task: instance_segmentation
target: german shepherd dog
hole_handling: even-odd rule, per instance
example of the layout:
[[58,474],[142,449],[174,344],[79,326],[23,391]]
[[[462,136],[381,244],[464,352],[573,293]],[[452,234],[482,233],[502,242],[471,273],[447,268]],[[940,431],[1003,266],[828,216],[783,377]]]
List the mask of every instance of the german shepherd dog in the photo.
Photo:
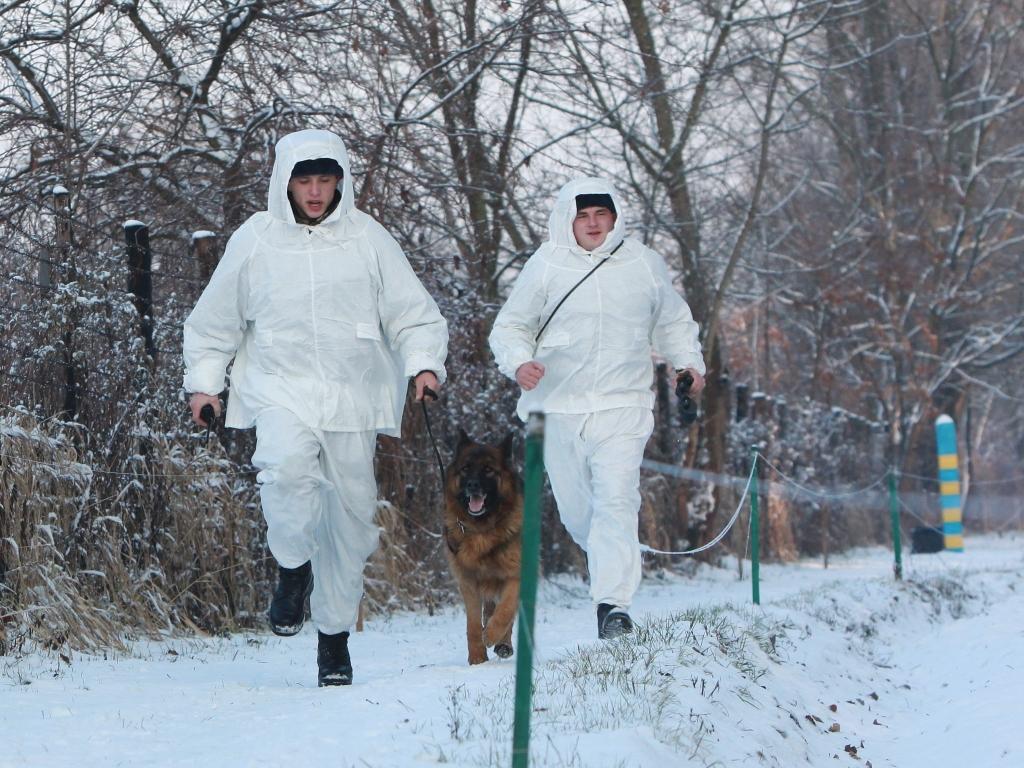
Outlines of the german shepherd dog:
[[498,657],[506,658],[512,655],[512,628],[518,607],[523,506],[522,483],[511,462],[512,434],[498,447],[476,443],[460,428],[460,438],[446,479],[444,535],[448,559],[464,600],[467,619],[466,627],[469,665],[487,662],[486,646],[492,646]]

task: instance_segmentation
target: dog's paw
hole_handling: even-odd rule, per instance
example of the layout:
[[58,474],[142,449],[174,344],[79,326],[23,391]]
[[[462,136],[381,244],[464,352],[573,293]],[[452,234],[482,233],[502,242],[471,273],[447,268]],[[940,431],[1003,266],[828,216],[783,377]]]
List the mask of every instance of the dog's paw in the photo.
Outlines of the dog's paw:
[[494,647],[494,651],[497,656],[504,659],[513,656],[513,649],[511,645],[503,642],[495,645]]
[[506,638],[510,637],[510,628],[506,625],[501,625],[492,618],[484,629],[483,640],[485,647],[492,647],[502,643],[508,644]]

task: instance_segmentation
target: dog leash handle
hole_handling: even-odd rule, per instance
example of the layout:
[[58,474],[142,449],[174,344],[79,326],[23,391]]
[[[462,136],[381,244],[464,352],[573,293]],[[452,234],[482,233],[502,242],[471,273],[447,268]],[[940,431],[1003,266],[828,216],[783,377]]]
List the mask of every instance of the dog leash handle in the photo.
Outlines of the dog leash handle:
[[676,393],[679,400],[679,411],[681,421],[684,427],[688,427],[696,421],[698,416],[698,412],[696,403],[690,395],[690,390],[694,382],[692,375],[686,371],[680,378],[676,387]]
[[208,403],[200,408],[200,416],[206,426],[206,439],[208,444],[213,423],[216,419],[215,408],[210,404]]

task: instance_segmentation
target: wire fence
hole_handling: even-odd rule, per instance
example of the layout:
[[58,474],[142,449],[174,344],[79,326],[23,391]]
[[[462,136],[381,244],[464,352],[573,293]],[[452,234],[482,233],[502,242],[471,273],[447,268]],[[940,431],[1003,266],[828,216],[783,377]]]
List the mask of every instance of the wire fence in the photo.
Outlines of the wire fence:
[[[890,493],[881,491],[893,470],[859,486],[823,487],[815,488],[798,481],[782,470],[759,450],[746,478],[709,472],[694,468],[677,466],[646,458],[642,462],[641,469],[682,480],[742,490],[741,498],[728,521],[719,533],[702,546],[678,551],[656,549],[641,542],[641,550],[646,554],[679,556],[696,554],[706,551],[721,542],[735,525],[748,498],[757,463],[761,464],[782,483],[774,483],[760,494],[789,500],[836,504],[835,510],[850,514],[873,510],[888,513],[888,506],[893,498]],[[909,491],[903,488],[896,496],[903,511],[922,526],[930,528],[942,527],[938,492],[933,491]],[[1024,520],[1024,512],[1015,508],[1021,505],[1021,496],[990,496],[987,501],[1004,504],[1007,514],[1006,519],[994,525],[984,525],[981,530],[1005,531]],[[991,481],[971,481],[972,486],[999,486],[1024,483],[1024,475]],[[895,472],[898,477],[917,481],[922,484],[938,484],[938,473],[931,477],[909,473]],[[933,510],[934,519],[928,519],[908,505],[908,500]],[[858,502],[853,509],[844,508],[843,504],[852,501]]]

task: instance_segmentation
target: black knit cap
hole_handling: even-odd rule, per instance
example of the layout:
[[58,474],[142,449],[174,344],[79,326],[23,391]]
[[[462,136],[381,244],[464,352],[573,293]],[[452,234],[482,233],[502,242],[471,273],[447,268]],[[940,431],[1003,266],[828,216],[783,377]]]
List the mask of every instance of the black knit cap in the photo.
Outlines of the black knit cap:
[[615,207],[610,194],[598,193],[600,194],[583,194],[577,195],[575,199],[577,213],[585,208],[592,207],[603,207],[609,210],[613,215],[617,215]]
[[335,159],[326,157],[300,161],[295,164],[291,172],[291,178],[298,176],[333,175],[342,178],[344,174],[343,170]]

